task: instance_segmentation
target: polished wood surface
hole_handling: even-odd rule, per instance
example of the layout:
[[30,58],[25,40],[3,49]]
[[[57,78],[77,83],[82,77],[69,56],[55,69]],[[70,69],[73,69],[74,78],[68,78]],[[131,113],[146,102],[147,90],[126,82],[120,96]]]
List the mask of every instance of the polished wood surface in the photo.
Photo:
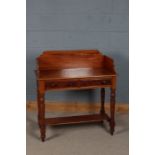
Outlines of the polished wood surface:
[[42,70],[40,71],[38,76],[40,80],[62,80],[70,78],[70,79],[73,78],[79,79],[84,78],[95,78],[93,77],[99,78],[103,78],[107,76],[108,77],[115,76],[115,73],[108,70],[109,69],[103,68],[94,68],[96,69],[88,68],[71,68],[73,69],[69,69],[53,70]]
[[82,52],[84,51],[77,52],[79,51],[74,51],[62,52],[58,51],[60,52],[45,52],[40,56],[37,58],[38,66],[39,70],[57,70],[76,68],[98,68],[102,66],[102,62],[103,58],[101,54],[97,51],[96,52],[88,51]]
[[[116,72],[115,72],[113,60],[107,56],[103,55],[97,50],[70,50],[68,51],[44,51],[37,59],[37,67],[36,71],[37,83],[38,115],[38,119],[41,135],[42,142],[45,140],[46,125],[50,123],[51,125],[60,124],[64,122],[72,123],[85,122],[93,120],[98,121],[104,120],[104,118],[109,121],[110,126],[111,130],[110,131],[112,135],[114,132],[114,128],[115,124],[114,120],[115,102],[116,77]],[[45,118],[45,105],[44,100],[45,96],[45,92],[49,90],[62,90],[85,89],[93,89],[95,88],[101,88],[101,109],[100,113],[96,116],[97,115],[85,116],[81,116],[66,118]],[[105,88],[109,87],[111,91],[110,101],[110,112],[111,116],[109,117],[105,112],[104,108]]]
[[69,124],[85,123],[86,122],[102,122],[102,121],[104,118],[104,116],[99,114],[90,114],[92,115],[87,115],[75,116],[69,117],[71,116],[67,117],[62,117],[52,118],[48,118],[44,121],[46,121],[46,124],[56,125]]

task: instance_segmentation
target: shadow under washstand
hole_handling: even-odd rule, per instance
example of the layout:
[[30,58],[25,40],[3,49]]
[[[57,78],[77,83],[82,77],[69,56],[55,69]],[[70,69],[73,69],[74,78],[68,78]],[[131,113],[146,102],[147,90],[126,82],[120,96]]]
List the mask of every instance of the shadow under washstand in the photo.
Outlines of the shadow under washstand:
[[[48,125],[46,127],[46,141],[57,138],[68,132],[73,132],[79,128],[79,129],[84,128],[91,128],[95,126],[102,127],[103,127],[104,131],[102,132],[106,131],[108,135],[109,133],[110,135],[110,130],[109,121],[108,123],[105,119],[103,122],[88,122],[77,124],[64,124],[56,126],[52,126]],[[128,115],[124,114],[116,114],[116,123],[114,135],[116,135],[121,134],[129,130],[128,123]],[[40,140],[40,131],[37,120],[30,115],[30,116],[27,116],[27,134],[28,134],[32,137],[36,139]]]
[[[27,134],[36,139],[41,140],[40,137],[40,131],[39,126],[37,121],[29,117],[27,117]],[[52,126],[46,126],[46,138],[47,136],[46,141],[47,141],[51,139],[53,139],[57,137],[58,137],[63,134],[63,130],[62,128],[58,128],[57,126],[57,128]]]
[[[65,124],[53,126],[48,126],[47,130],[46,139],[47,141],[52,139],[55,138],[60,137],[58,136],[63,136],[65,134],[76,131],[79,129],[84,128],[82,129],[96,127],[96,126],[100,127],[101,126],[101,122],[90,122],[92,123],[88,122],[84,122],[86,123],[72,124]],[[49,135],[48,133],[49,129],[51,131]]]
[[28,134],[32,137],[39,140],[40,138],[39,134],[40,130],[39,132],[39,127],[37,121],[36,121],[33,119],[29,117],[27,117],[27,120],[26,127],[27,125],[26,129],[27,127],[26,131],[27,129],[27,134]]
[[[115,124],[116,122],[115,128],[114,135],[118,135],[126,132],[129,131],[128,115],[126,114],[116,114],[116,118],[115,116],[116,119]],[[102,124],[102,126],[108,134],[109,132],[110,134],[110,128],[109,121],[108,123],[105,119]]]
[[128,114],[117,114],[116,118],[116,122],[115,133],[116,135],[124,133],[128,131],[129,131],[129,118]]

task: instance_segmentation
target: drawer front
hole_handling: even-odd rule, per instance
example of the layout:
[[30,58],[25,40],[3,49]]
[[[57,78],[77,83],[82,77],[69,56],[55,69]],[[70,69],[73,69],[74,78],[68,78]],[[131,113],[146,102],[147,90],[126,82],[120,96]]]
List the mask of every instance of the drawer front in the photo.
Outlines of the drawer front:
[[111,84],[111,80],[92,80],[84,81],[86,80],[82,80],[79,82],[79,86],[87,86],[85,87],[90,86],[96,86],[109,85]]
[[56,89],[71,88],[82,88],[86,87],[86,88],[88,87],[89,88],[97,86],[99,87],[111,85],[111,80],[109,79],[105,79],[107,80],[84,80],[68,81],[59,81],[55,82],[49,81],[51,82],[46,82],[45,87],[47,89]]

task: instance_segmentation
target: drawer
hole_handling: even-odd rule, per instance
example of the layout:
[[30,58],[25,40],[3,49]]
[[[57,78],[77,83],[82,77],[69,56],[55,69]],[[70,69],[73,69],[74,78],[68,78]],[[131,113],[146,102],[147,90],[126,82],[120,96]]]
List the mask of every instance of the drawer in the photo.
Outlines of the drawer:
[[87,87],[88,86],[96,86],[109,85],[111,84],[111,80],[82,80],[79,82],[79,86],[82,86],[80,87],[85,86]]
[[45,87],[47,89],[61,89],[65,88],[63,89],[68,88],[82,88],[86,87],[90,88],[93,87],[97,86],[95,87],[100,87],[108,85],[111,85],[111,80],[109,79],[105,79],[107,80],[82,80],[66,81],[60,81],[54,82],[56,81],[52,82],[53,81],[46,82]]

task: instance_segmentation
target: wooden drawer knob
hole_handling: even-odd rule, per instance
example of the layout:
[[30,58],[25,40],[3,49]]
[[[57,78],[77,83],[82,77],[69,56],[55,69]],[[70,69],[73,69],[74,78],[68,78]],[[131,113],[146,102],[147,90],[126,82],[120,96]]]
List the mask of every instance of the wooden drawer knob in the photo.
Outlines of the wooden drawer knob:
[[103,83],[101,84],[107,84],[109,82],[105,80],[101,82]]
[[58,85],[55,83],[51,83],[51,87],[54,87]]
[[68,86],[74,86],[75,85],[74,82],[70,82],[69,81]]

